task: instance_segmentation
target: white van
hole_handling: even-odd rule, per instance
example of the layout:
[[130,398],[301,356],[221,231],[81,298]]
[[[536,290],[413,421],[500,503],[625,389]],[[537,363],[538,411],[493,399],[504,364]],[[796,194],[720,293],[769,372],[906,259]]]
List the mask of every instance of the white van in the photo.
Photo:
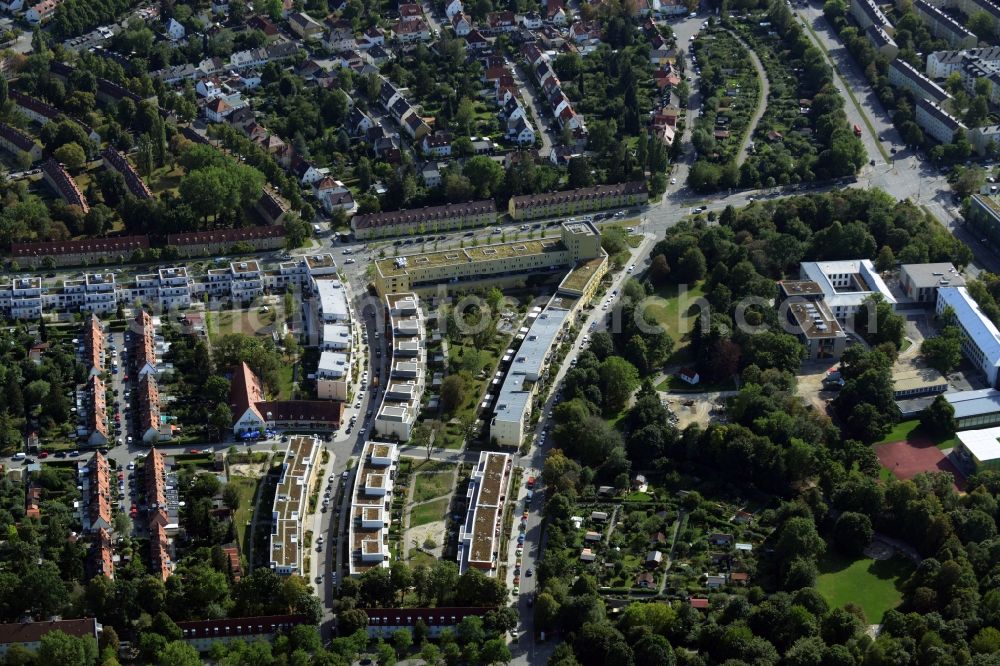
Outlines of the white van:
[[12,457],[13,460],[23,460],[26,456],[24,452],[16,452]]

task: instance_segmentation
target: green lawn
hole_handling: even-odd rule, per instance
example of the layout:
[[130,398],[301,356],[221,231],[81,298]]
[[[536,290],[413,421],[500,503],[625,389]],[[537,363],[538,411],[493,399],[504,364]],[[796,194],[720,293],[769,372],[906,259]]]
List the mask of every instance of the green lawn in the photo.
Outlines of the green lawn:
[[421,502],[446,495],[451,490],[453,475],[449,472],[436,472],[432,473],[419,473],[415,475],[415,484],[413,494],[413,502]]
[[[684,346],[683,340],[693,327],[700,310],[694,302],[704,296],[704,284],[700,282],[689,287],[683,297],[679,296],[677,285],[669,285],[659,288],[649,302],[647,313],[651,319],[662,326],[675,342],[675,349]],[[681,310],[682,306],[686,306],[683,314]]]
[[411,528],[446,519],[449,503],[449,498],[441,498],[416,507],[411,510],[409,527]]
[[933,436],[926,433],[921,429],[919,419],[912,419],[897,423],[889,433],[879,441],[874,443],[875,445],[906,440],[922,439],[926,439],[935,443],[936,447],[942,450],[953,448],[957,443],[957,438],[953,437],[943,438],[939,436]]
[[240,476],[230,476],[229,484],[239,489],[240,502],[234,516],[234,526],[239,536],[242,552],[248,553],[250,545],[247,540],[249,535],[250,521],[253,515],[254,501],[258,480]]
[[870,623],[880,623],[885,612],[898,606],[902,598],[901,585],[913,570],[912,564],[900,556],[884,561],[862,558],[852,562],[834,553],[828,553],[820,563],[820,576],[817,582],[817,589],[831,607],[841,607],[848,603],[854,603],[863,609]]
[[285,364],[278,369],[279,387],[279,392],[278,399],[288,400],[292,398],[294,367],[292,364]]

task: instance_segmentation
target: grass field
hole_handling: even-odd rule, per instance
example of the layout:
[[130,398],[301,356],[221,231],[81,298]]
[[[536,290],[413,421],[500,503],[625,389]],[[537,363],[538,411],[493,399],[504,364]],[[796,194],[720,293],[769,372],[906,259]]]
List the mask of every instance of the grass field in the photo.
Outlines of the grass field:
[[820,576],[817,582],[817,589],[831,607],[841,607],[848,603],[854,603],[863,609],[870,623],[880,623],[885,612],[898,606],[902,598],[901,585],[913,570],[912,564],[900,556],[883,561],[866,558],[851,561],[834,553],[828,553],[820,563]]
[[917,418],[897,423],[889,433],[874,445],[909,440],[916,440],[921,439],[933,442],[937,448],[943,450],[953,448],[957,443],[957,437],[952,437],[944,438],[926,433],[920,426],[920,422]]
[[242,552],[249,552],[250,543],[248,543],[249,523],[253,515],[254,501],[258,480],[240,476],[230,476],[229,485],[236,487],[239,491],[240,502],[234,516],[234,525],[239,535]]
[[446,495],[452,488],[453,475],[449,472],[417,473],[415,476],[415,484],[413,494],[413,502],[421,502]]
[[[687,292],[681,297],[678,293],[677,285],[670,285],[658,289],[647,310],[649,317],[662,326],[675,341],[676,346],[681,346],[681,341],[693,327],[699,311],[694,302],[704,296],[704,290],[703,283],[699,283],[689,286]],[[681,308],[686,305],[685,311],[681,313]]]
[[441,498],[416,507],[411,510],[409,528],[416,527],[445,519],[448,510],[449,502],[448,498]]

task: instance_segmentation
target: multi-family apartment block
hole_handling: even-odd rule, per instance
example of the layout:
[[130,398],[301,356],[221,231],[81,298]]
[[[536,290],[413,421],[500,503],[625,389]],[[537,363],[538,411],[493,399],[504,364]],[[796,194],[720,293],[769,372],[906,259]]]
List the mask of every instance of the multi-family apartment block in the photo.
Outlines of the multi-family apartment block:
[[561,225],[559,236],[476,247],[381,259],[375,262],[375,288],[379,295],[410,291],[416,288],[443,285],[447,286],[490,278],[521,275],[551,269],[574,266],[577,262],[602,256],[599,232],[593,224],[585,222],[572,222]]
[[372,568],[389,566],[389,530],[391,522],[391,512],[392,496],[399,455],[398,447],[394,444],[368,440],[365,444],[355,475],[351,495],[351,511],[348,531],[349,571],[352,576],[359,575]]
[[42,158],[42,147],[29,136],[16,128],[4,123],[0,123],[0,148],[3,148],[17,157],[23,154],[27,155],[31,163],[36,162]]
[[916,97],[925,99],[940,105],[951,97],[945,90],[925,76],[921,72],[905,61],[897,59],[889,63],[888,77],[891,84],[909,91]]
[[570,310],[549,305],[535,317],[511,362],[495,402],[494,413],[490,426],[490,438],[500,446],[511,447],[520,447],[534,407],[534,400],[539,382],[547,376],[554,345],[560,339],[570,319]]
[[114,273],[85,273],[82,278],[66,280],[61,290],[46,291],[44,298],[45,306],[62,312],[109,313],[115,311],[118,301],[118,294]]
[[39,267],[48,260],[55,266],[66,266],[95,264],[105,261],[126,262],[135,252],[149,249],[149,238],[144,236],[126,236],[60,241],[16,242],[11,244],[11,256],[21,267]]
[[110,147],[101,152],[105,168],[114,170],[122,174],[126,185],[132,195],[140,199],[148,199],[152,197],[152,193],[137,171],[133,168],[124,155]]
[[467,493],[468,507],[464,521],[459,528],[458,541],[458,560],[460,572],[464,573],[469,568],[476,568],[491,576],[496,575],[499,556],[504,510],[508,495],[513,464],[511,456],[504,453],[483,451],[470,477]]
[[192,282],[189,277],[185,266],[159,268],[155,273],[137,275],[133,287],[129,290],[123,290],[123,300],[127,299],[134,303],[139,303],[145,306],[155,307],[162,311],[190,307],[192,300]]
[[[426,379],[425,374],[426,366],[424,338],[425,334],[423,314],[417,296],[413,293],[394,293],[385,296],[387,318],[393,346],[389,376],[381,406],[375,420],[374,431],[381,435],[395,438],[404,442],[409,440],[419,412]],[[396,355],[397,346],[405,342],[406,353]]]
[[229,298],[237,302],[243,302],[250,301],[264,293],[263,273],[257,261],[251,261],[232,262],[226,269],[211,269],[207,271],[207,290],[211,296]]
[[236,436],[249,437],[262,433],[268,428],[306,429],[313,430],[335,430],[340,427],[343,411],[343,402],[330,400],[267,400],[261,382],[245,362],[233,370],[230,388],[230,406],[233,416],[233,431]]
[[316,397],[322,400],[347,400],[348,389],[352,381],[351,333],[350,324],[351,319],[347,296],[347,291],[338,279],[312,279],[313,290],[319,301],[319,329],[322,334],[319,364],[316,369]]
[[176,248],[180,256],[198,256],[208,254],[220,254],[230,252],[232,248],[238,244],[247,246],[256,251],[281,248],[284,244],[284,227],[277,225],[269,226],[247,227],[208,231],[167,234],[167,246]]
[[308,498],[320,461],[321,446],[318,438],[301,435],[290,437],[284,457],[272,509],[272,526],[269,549],[271,569],[280,575],[303,574],[303,521],[308,511]]
[[648,191],[645,182],[637,181],[610,185],[601,185],[573,190],[511,197],[508,211],[513,219],[518,220],[565,216],[617,207],[637,205],[648,201]]
[[495,204],[489,200],[411,209],[356,215],[351,219],[351,226],[357,238],[362,239],[414,234],[437,233],[454,230],[478,228],[496,223],[497,213]]
[[78,206],[84,214],[89,213],[89,205],[76,182],[61,164],[51,158],[43,163],[42,169],[45,180],[68,205]]
[[0,310],[10,319],[36,320],[41,318],[43,306],[43,289],[41,279],[33,276],[14,278],[10,283],[0,284]]
[[952,143],[955,133],[959,130],[967,131],[967,127],[959,120],[942,107],[920,96],[916,99],[915,110],[915,120],[925,133],[941,143]]
[[931,34],[936,38],[945,40],[951,48],[960,49],[968,49],[975,48],[979,42],[976,35],[939,8],[924,0],[913,0],[913,7],[924,22]]

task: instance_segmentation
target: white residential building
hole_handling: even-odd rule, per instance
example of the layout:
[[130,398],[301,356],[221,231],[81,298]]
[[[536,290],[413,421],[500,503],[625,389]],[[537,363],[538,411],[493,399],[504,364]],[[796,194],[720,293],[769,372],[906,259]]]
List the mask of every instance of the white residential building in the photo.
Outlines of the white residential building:
[[43,288],[39,277],[21,277],[13,279],[10,283],[0,285],[0,310],[11,319],[36,320],[41,318],[43,307]]
[[178,309],[190,307],[192,300],[192,290],[186,267],[185,266],[161,268],[155,273],[137,275],[133,287],[128,295],[132,302],[138,301],[144,304],[157,306],[162,310]]
[[225,269],[210,269],[207,273],[207,288],[209,293],[215,296],[227,297],[238,302],[250,301],[259,296],[263,295],[264,289],[263,274],[258,263],[254,261],[247,261],[243,262],[231,262],[229,267]]
[[[393,353],[389,379],[382,405],[376,417],[374,427],[375,432],[383,436],[392,437],[404,442],[409,440],[418,415],[425,384],[424,320],[417,296],[412,293],[386,294],[386,307],[392,331]],[[406,354],[398,354],[397,351],[405,343]]]
[[372,568],[389,566],[390,553],[389,542],[392,496],[400,449],[395,444],[368,440],[365,444],[355,473],[351,494],[351,515],[348,524],[349,572],[351,576],[360,575]]
[[331,351],[322,351],[316,372],[317,394],[318,399],[335,400],[346,400],[351,379],[351,366],[350,355],[347,353]]
[[329,323],[348,322],[350,318],[347,293],[342,283],[336,279],[313,279],[313,290],[318,295],[320,318],[323,323]]
[[490,576],[496,575],[499,554],[505,503],[508,495],[513,464],[511,456],[504,453],[483,451],[470,477],[467,493],[468,507],[464,521],[459,528],[458,541],[458,560],[460,572],[464,573],[469,568],[475,568]]
[[561,333],[571,311],[551,305],[539,313],[531,325],[512,362],[499,392],[491,425],[490,435],[500,446],[519,447],[529,422],[536,385],[547,372],[553,346]]
[[167,28],[167,36],[172,41],[177,41],[184,38],[186,31],[183,25],[179,23],[176,19],[172,18],[168,21]]
[[45,293],[43,300],[45,307],[53,307],[59,311],[66,312],[77,311],[89,313],[107,313],[115,311],[118,301],[118,293],[116,288],[115,277],[113,273],[86,273],[83,278],[64,281],[62,290],[54,293]]

